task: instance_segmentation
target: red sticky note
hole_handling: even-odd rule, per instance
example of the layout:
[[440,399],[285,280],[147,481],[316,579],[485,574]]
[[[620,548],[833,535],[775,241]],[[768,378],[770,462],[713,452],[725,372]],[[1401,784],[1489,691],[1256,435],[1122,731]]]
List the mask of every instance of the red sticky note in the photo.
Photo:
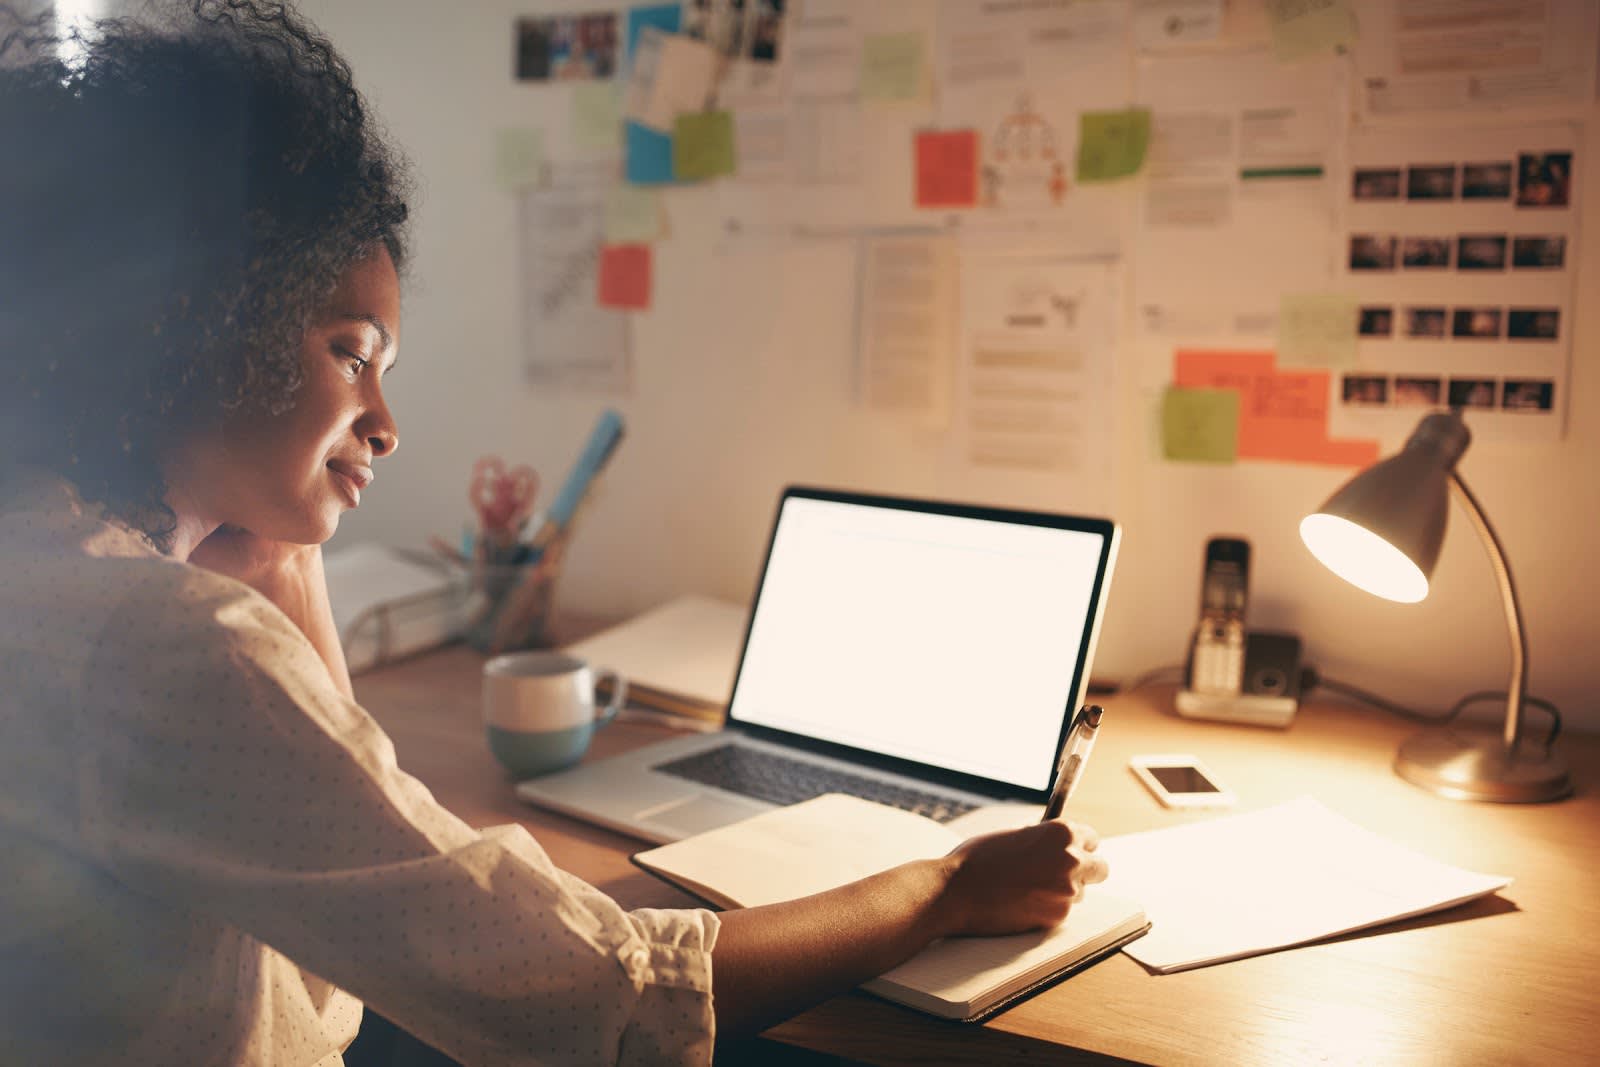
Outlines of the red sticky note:
[[602,246],[598,274],[598,301],[601,306],[622,309],[648,309],[651,302],[652,278],[652,263],[651,246],[644,244],[619,244]]
[[1378,447],[1376,440],[1330,440],[1327,435],[1329,376],[1328,370],[1276,370],[1273,352],[1182,350],[1175,354],[1173,385],[1183,388],[1227,388],[1240,392],[1237,456],[1242,459],[1260,459],[1345,466],[1365,466],[1377,461]]
[[978,136],[975,130],[923,131],[915,134],[916,206],[923,208],[969,207],[977,205],[978,189]]

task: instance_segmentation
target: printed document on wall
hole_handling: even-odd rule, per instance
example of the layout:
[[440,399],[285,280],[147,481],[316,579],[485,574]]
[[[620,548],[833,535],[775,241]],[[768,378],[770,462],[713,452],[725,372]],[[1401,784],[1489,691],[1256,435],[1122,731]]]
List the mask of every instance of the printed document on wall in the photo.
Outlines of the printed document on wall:
[[1592,0],[1362,0],[1357,13],[1362,30],[1355,52],[1360,81],[1359,106],[1366,117],[1377,117],[1446,110],[1459,111],[1536,107],[1578,114],[1590,104],[1595,94],[1597,41],[1600,37],[1600,6]]
[[1049,482],[1048,499],[1064,503],[1080,513],[1108,513],[1114,504],[1116,381],[1116,323],[1120,305],[1117,265],[1110,261],[973,253],[961,257],[962,365],[960,369],[956,443],[964,473],[981,479],[989,493],[1016,485],[1018,499],[1038,499],[1041,480]]
[[860,250],[860,287],[857,314],[857,397],[863,407],[884,413],[911,416],[927,426],[943,429],[949,426],[954,373],[952,353],[957,278],[954,239],[943,236],[885,236],[863,238]]
[[631,359],[627,314],[599,305],[597,283],[601,253],[605,240],[606,205],[604,188],[555,188],[527,191],[520,204],[524,369],[529,380],[620,392],[631,387]]
[[1551,441],[1562,435],[1572,345],[1574,285],[1579,238],[1577,197],[1584,182],[1576,124],[1551,123],[1484,128],[1369,130],[1353,136],[1347,184],[1341,288],[1357,297],[1357,360],[1331,383],[1331,424],[1337,434],[1379,437],[1398,444],[1427,409],[1446,405],[1463,408],[1476,440]]

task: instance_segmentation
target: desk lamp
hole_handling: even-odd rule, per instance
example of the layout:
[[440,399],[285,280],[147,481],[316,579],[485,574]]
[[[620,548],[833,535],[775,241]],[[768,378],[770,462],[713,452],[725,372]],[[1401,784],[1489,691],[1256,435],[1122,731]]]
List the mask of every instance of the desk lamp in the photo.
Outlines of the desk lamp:
[[1406,604],[1423,600],[1445,535],[1449,496],[1452,492],[1483,542],[1498,583],[1510,635],[1511,669],[1503,730],[1497,736],[1454,728],[1430,728],[1406,740],[1396,754],[1395,773],[1417,786],[1448,798],[1508,802],[1540,802],[1560,799],[1572,790],[1565,766],[1554,753],[1524,737],[1527,647],[1519,604],[1503,549],[1479,504],[1454,468],[1470,442],[1470,434],[1458,410],[1425,415],[1400,452],[1357,474],[1300,524],[1301,537],[1311,552],[1334,573],[1371,594]]

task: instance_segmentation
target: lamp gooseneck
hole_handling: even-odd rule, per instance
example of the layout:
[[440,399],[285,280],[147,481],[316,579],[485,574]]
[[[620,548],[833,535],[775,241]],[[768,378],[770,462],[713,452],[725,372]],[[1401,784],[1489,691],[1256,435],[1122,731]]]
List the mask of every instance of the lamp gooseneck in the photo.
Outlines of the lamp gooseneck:
[[1515,758],[1522,740],[1523,711],[1526,698],[1527,657],[1527,643],[1520,606],[1506,555],[1498,538],[1476,498],[1458,474],[1453,469],[1450,473],[1450,486],[1485,547],[1496,579],[1508,625],[1511,660],[1503,738],[1507,754]]

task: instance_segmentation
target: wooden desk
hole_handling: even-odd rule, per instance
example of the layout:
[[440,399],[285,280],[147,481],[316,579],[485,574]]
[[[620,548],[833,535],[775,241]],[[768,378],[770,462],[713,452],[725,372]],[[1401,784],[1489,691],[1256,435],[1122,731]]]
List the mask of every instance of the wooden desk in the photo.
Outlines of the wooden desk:
[[[1434,798],[1401,781],[1389,769],[1395,748],[1415,728],[1376,711],[1319,702],[1304,708],[1288,731],[1188,722],[1170,713],[1171,689],[1151,689],[1107,701],[1107,725],[1072,806],[1105,835],[1159,827],[1198,817],[1160,809],[1125,768],[1134,752],[1185,751],[1199,755],[1238,792],[1242,811],[1309,793],[1352,819],[1444,861],[1516,879],[1503,894],[1372,933],[1174,975],[1154,976],[1121,953],[1013,1008],[983,1026],[948,1024],[858,993],[837,998],[767,1032],[773,1041],[875,1063],[1101,1062],[1114,1058],[1153,1063],[1287,1064],[1304,1062],[1474,1064],[1593,1062],[1600,1037],[1600,737],[1565,735],[1560,748],[1574,771],[1578,795],[1558,804],[1526,806],[1463,803]],[[451,648],[358,677],[357,695],[393,737],[401,766],[430,786],[440,801],[474,826],[519,821],[532,831],[558,863],[632,907],[689,905],[689,898],[631,866],[627,858],[640,842],[521,805],[484,746],[479,716],[479,654]],[[621,722],[599,735],[596,756],[667,735],[665,727]]]

